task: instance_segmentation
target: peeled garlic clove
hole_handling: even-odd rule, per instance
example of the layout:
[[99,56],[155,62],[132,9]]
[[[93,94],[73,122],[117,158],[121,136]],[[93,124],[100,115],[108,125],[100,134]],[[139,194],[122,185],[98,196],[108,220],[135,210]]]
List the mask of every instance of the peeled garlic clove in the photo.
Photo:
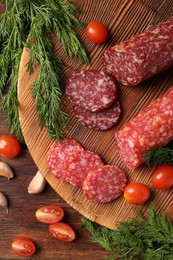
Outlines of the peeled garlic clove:
[[0,206],[6,209],[7,214],[8,212],[8,202],[6,197],[1,191],[0,193]]
[[31,181],[28,187],[28,193],[35,194],[41,193],[44,189],[46,185],[46,180],[43,175],[42,175],[40,171],[39,170]]
[[7,177],[5,178],[9,179],[14,177],[14,174],[12,170],[8,164],[4,162],[0,162],[0,176]]

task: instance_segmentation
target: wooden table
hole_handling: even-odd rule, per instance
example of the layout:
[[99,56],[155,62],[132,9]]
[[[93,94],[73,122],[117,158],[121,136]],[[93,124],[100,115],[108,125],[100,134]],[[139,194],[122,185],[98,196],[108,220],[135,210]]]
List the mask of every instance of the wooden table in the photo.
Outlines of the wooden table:
[[[48,184],[45,189],[41,194],[33,195],[28,194],[27,189],[29,183],[37,171],[37,167],[34,162],[25,144],[21,144],[21,152],[19,156],[14,159],[8,159],[0,158],[0,160],[8,163],[13,169],[15,176],[14,178],[10,180],[0,177],[0,190],[8,197],[9,205],[9,214],[7,215],[4,209],[0,208],[0,260],[14,260],[20,258],[12,252],[11,247],[12,240],[17,237],[26,237],[30,238],[35,242],[37,249],[37,253],[28,259],[46,260],[51,259],[68,260],[73,259],[78,260],[101,259],[104,254],[108,253],[97,245],[89,241],[89,233],[82,228],[80,222],[81,215],[67,204]],[[75,241],[70,243],[67,243],[59,241],[54,238],[49,234],[47,226],[37,221],[35,217],[35,212],[39,207],[48,204],[55,204],[61,206],[65,212],[64,222],[70,224],[75,230],[77,237]],[[156,23],[161,17],[161,20],[173,13],[173,5],[172,0],[165,0],[161,1],[155,0],[141,0],[141,2],[155,14],[153,17],[153,23]],[[0,135],[8,134],[8,129],[6,125],[6,115],[0,111]],[[92,0],[88,0],[88,4],[93,2]],[[122,1],[123,5],[126,1]]]

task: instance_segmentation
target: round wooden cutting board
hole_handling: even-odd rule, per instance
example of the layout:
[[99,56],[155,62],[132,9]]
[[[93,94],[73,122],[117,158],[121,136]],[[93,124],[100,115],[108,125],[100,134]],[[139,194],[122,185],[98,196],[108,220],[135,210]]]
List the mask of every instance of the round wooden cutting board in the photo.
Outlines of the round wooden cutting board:
[[[18,90],[19,112],[20,120],[24,138],[32,157],[39,169],[56,192],[70,205],[87,218],[109,228],[114,229],[117,222],[127,220],[135,215],[134,208],[138,208],[145,213],[150,202],[154,201],[157,212],[167,208],[171,203],[173,198],[172,194],[172,190],[158,191],[152,189],[151,182],[151,176],[155,166],[148,167],[144,164],[134,171],[130,171],[121,160],[117,151],[114,137],[115,131],[122,127],[128,120],[138,114],[140,110],[165,92],[169,88],[173,85],[173,70],[171,69],[164,72],[149,80],[134,87],[119,86],[120,92],[120,98],[123,114],[117,126],[107,131],[97,131],[89,129],[79,124],[72,113],[70,101],[65,97],[63,108],[70,116],[70,122],[67,128],[67,137],[72,137],[79,141],[85,149],[98,153],[106,164],[116,165],[126,172],[130,181],[139,181],[147,185],[151,188],[151,200],[144,205],[140,206],[133,206],[127,202],[122,196],[110,203],[100,204],[91,202],[84,196],[82,192],[71,185],[67,183],[62,183],[55,178],[48,169],[47,158],[48,151],[53,141],[49,138],[45,129],[41,129],[39,125],[39,118],[36,112],[35,106],[35,102],[32,97],[32,85],[39,73],[39,67],[30,75],[27,71],[27,64],[30,58],[28,49],[24,49],[21,60],[19,72]],[[106,44],[96,45],[90,42],[85,37],[84,29],[78,31],[79,37],[89,52],[90,56],[90,64],[86,65],[65,57],[57,40],[53,38],[55,46],[55,52],[60,54],[65,64],[63,77],[64,83],[73,72],[82,69],[96,69],[100,70],[103,68],[102,59],[104,51],[108,48],[138,32],[145,30],[148,26],[165,19],[173,15],[171,1],[167,1],[166,8],[159,7],[158,1],[154,1],[110,0],[90,0],[86,1],[75,1],[80,8],[85,11],[81,18],[86,21],[99,20],[105,23],[109,31],[109,38]]]

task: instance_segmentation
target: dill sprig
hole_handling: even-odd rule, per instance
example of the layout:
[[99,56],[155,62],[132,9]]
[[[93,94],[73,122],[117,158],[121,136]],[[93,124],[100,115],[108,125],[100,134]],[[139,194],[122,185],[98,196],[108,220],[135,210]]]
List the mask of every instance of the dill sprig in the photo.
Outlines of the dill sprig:
[[23,139],[23,136],[20,125],[19,116],[17,107],[18,107],[17,95],[17,91],[18,73],[19,63],[22,52],[21,48],[20,50],[19,48],[18,53],[16,50],[14,58],[11,65],[12,66],[11,70],[10,81],[10,86],[8,92],[9,93],[2,97],[1,108],[2,109],[7,112],[8,117],[7,118],[8,125],[10,125],[11,131],[17,133],[18,138],[21,140]]
[[[0,17],[0,40],[1,44],[0,55],[0,96],[3,97],[1,103],[1,109],[7,112],[7,117],[9,125],[9,129],[11,133],[15,133],[20,140],[22,137],[22,132],[20,126],[18,111],[17,91],[18,73],[21,55],[24,47],[27,47],[30,51],[31,57],[28,66],[28,70],[31,74],[35,68],[40,64],[40,69],[39,74],[32,87],[32,95],[36,102],[36,110],[40,119],[40,126],[45,127],[50,138],[60,140],[63,136],[63,130],[68,121],[68,115],[62,111],[61,106],[64,91],[61,82],[62,68],[63,64],[60,57],[56,56],[53,50],[54,47],[51,40],[52,31],[56,34],[63,48],[65,54],[73,58],[77,58],[84,62],[88,62],[88,58],[85,49],[79,40],[74,28],[84,26],[84,23],[76,17],[81,11],[74,5],[72,1],[62,0],[24,0],[7,0],[3,2],[6,6],[6,11]],[[9,89],[5,92],[5,88],[8,83]]]
[[59,57],[54,54],[51,39],[51,31],[48,32],[44,24],[43,18],[38,16],[32,21],[28,43],[31,55],[30,61],[28,65],[28,68],[31,72],[38,62],[40,65],[40,71],[38,76],[33,85],[32,93],[33,97],[36,101],[36,108],[40,118],[40,125],[46,127],[49,136],[55,139],[61,139],[63,136],[63,127],[68,123],[67,116],[60,108],[61,103],[62,99],[62,91],[60,85],[60,79],[62,63]]
[[26,36],[24,33],[24,25],[21,19],[22,12],[21,5],[19,7],[18,1],[14,1],[14,3],[11,9],[7,9],[8,5],[8,1],[6,1],[7,5],[6,6],[6,12],[0,16],[0,39],[1,43],[0,64],[0,96],[2,96],[5,88],[6,84],[10,84],[9,90],[3,97],[1,103],[1,109],[7,112],[7,120],[10,127],[11,133],[16,132],[19,139],[23,138],[22,137],[22,132],[20,126],[18,111],[17,92],[18,72],[20,61],[20,59],[26,38]]
[[91,233],[90,241],[91,241],[100,245],[110,253],[104,256],[105,258],[114,259],[128,260],[141,259],[148,260],[155,259],[160,260],[165,259],[169,260],[173,259],[173,223],[165,216],[164,212],[159,214],[155,212],[153,204],[152,203],[145,218],[140,212],[136,211],[136,217],[128,221],[124,221],[117,224],[116,230],[111,230],[105,227],[99,225],[88,220],[84,218],[81,219],[83,227]]
[[147,152],[144,158],[145,163],[149,166],[152,161],[155,165],[157,165],[168,164],[173,166],[173,142],[169,142],[166,146],[160,148],[150,149]]

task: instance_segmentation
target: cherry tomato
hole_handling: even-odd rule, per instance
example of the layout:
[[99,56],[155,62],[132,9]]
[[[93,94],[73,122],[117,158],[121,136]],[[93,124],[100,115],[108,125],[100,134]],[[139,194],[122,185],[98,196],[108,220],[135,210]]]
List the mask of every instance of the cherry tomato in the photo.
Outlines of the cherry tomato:
[[105,42],[108,36],[108,32],[104,24],[98,21],[92,21],[94,22],[90,22],[86,27],[86,35],[89,40],[95,43],[101,43]]
[[39,221],[44,223],[47,224],[52,224],[58,222],[62,219],[64,215],[64,211],[61,207],[54,205],[47,205],[49,206],[44,206],[40,208],[36,211],[36,217]]
[[36,250],[35,244],[34,244],[30,239],[26,238],[21,237],[23,238],[18,238],[14,239],[14,241],[12,243],[12,249],[17,255],[22,256],[30,256],[34,254]]
[[57,222],[59,223],[52,224],[49,226],[49,230],[52,235],[59,240],[60,240],[64,241],[69,242],[74,240],[76,236],[74,230],[67,224],[61,222]]
[[126,186],[124,192],[124,196],[125,198],[129,203],[137,205],[145,203],[149,198],[150,196],[150,189],[145,185],[141,183],[137,182],[138,183],[131,183]]
[[15,157],[19,154],[20,150],[20,145],[17,139],[12,136],[8,135],[5,135],[0,137],[0,155],[4,157],[11,158]]
[[165,164],[166,165],[162,165],[158,167],[157,167],[152,176],[152,184],[154,188],[159,189],[168,189],[172,187],[173,187],[173,167]]

